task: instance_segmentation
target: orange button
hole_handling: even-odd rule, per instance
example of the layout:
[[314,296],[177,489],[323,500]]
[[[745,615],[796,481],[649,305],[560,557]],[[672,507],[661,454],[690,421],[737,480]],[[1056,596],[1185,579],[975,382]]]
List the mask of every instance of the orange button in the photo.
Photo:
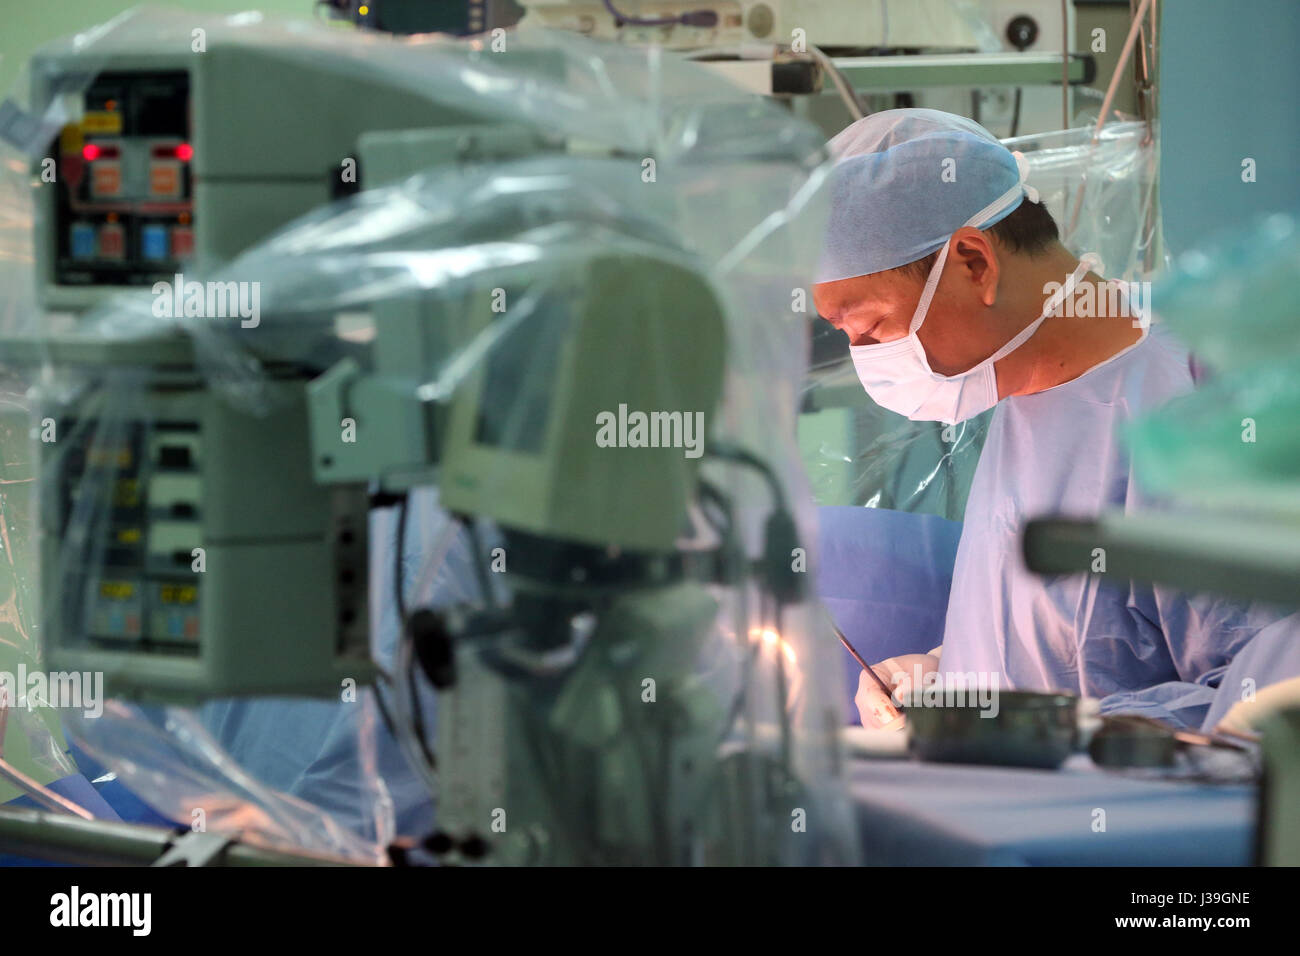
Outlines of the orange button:
[[179,196],[181,192],[181,168],[179,163],[173,162],[153,162],[150,167],[150,192],[152,196],[173,198]]
[[171,256],[175,259],[183,259],[192,256],[194,247],[193,230],[185,227],[176,227],[171,230]]
[[106,224],[100,228],[99,237],[99,253],[101,258],[112,259],[120,259],[124,257],[125,251],[125,234],[122,225]]
[[99,160],[91,164],[92,175],[91,180],[91,187],[92,195],[99,198],[118,196],[121,192],[122,186],[121,167],[119,162],[111,160]]

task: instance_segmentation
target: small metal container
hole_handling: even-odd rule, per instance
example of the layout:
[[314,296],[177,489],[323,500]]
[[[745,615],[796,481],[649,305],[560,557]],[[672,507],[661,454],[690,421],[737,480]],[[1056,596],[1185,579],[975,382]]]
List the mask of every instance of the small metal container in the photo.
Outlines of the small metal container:
[[925,700],[924,692],[917,692],[905,708],[910,752],[925,761],[983,764],[1050,769],[1057,769],[1076,747],[1078,740],[1078,699],[1074,695],[1017,691],[999,691],[993,697],[995,705],[986,709],[971,703],[936,704]]
[[1089,743],[1088,750],[1094,763],[1101,767],[1118,769],[1139,768],[1171,768],[1177,763],[1178,741],[1170,728],[1161,726],[1144,718],[1119,716],[1106,718]]

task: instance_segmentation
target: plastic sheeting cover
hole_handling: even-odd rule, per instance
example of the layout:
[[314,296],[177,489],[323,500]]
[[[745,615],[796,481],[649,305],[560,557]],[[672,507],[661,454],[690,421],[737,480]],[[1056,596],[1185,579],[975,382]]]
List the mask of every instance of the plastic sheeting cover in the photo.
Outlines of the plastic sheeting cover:
[[[509,49],[546,55],[545,70],[497,58],[485,42],[426,37],[399,40],[244,14],[212,19],[146,8],[61,42],[51,52],[75,58],[86,81],[131,50],[189,50],[199,29],[209,51],[229,44],[261,49],[279,60],[374,79],[495,122],[524,123],[568,149],[512,162],[430,168],[403,181],[316,209],[225,264],[207,262],[197,279],[258,283],[262,319],[254,330],[229,319],[159,316],[148,291],[113,297],[78,320],[93,340],[133,342],[170,331],[193,340],[200,371],[211,388],[240,413],[257,416],[275,407],[269,382],[287,360],[321,369],[356,347],[340,335],[336,315],[418,300],[451,309],[464,293],[531,276],[508,327],[524,327],[545,295],[548,271],[600,250],[676,264],[703,276],[723,306],[727,362],[718,409],[709,422],[701,473],[727,504],[730,536],[752,560],[761,554],[764,528],[774,507],[790,509],[801,541],[812,541],[815,518],[793,438],[806,352],[806,315],[791,310],[792,293],[810,276],[821,226],[821,135],[774,105],[725,87],[713,74],[654,50],[599,45],[568,35],[509,33]],[[203,808],[206,828],[275,843],[377,860],[404,812],[414,812],[411,777],[398,772],[399,807],[381,770],[392,750],[367,689],[357,703],[283,710],[282,720],[329,724],[328,736],[349,738],[344,778],[313,788],[257,778],[231,755],[231,711],[143,707],[115,699],[98,720],[67,718],[80,744],[161,814],[185,823]],[[725,587],[701,581],[717,610],[696,659],[680,662],[716,708],[738,707],[739,721],[727,724],[727,745],[758,743],[765,728],[784,726],[783,744],[807,802],[810,838],[796,852],[798,860],[849,860],[854,854],[853,826],[839,779],[834,730],[843,723],[837,646],[810,597],[800,598],[778,615],[755,582]],[[30,172],[42,142],[4,146],[0,231],[4,334],[39,332],[47,319],[36,305],[32,226],[40,187]],[[98,376],[47,364],[15,371],[14,401],[21,405],[34,381],[40,395],[101,403],[97,428],[106,435],[136,412],[150,385],[147,368],[110,369]],[[446,515],[409,523],[404,558],[420,562],[406,599],[412,607],[477,593],[448,555]],[[420,374],[381,383],[401,395],[448,396],[488,357],[520,349],[518,337],[497,334],[461,340]],[[372,609],[372,645],[400,688],[411,661],[392,661],[396,622],[383,598]],[[770,479],[708,453],[725,445],[745,449],[771,469]],[[491,397],[506,421],[526,421],[525,395],[506,388]],[[64,108],[58,99],[27,104],[31,114],[57,130]],[[746,805],[775,812],[777,828],[789,829],[789,811],[771,807],[761,788],[743,794]],[[385,532],[371,544],[384,563],[393,545]],[[81,487],[86,501],[104,501],[103,487]],[[20,650],[35,654],[34,628],[28,627]],[[38,619],[30,601],[22,609],[29,625]],[[110,468],[86,473],[111,482]],[[93,525],[96,505],[78,517]]]

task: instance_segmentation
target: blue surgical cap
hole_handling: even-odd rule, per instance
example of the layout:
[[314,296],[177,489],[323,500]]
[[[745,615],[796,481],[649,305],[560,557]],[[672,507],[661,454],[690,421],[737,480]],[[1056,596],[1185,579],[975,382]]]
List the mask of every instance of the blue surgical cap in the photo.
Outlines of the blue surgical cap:
[[[886,271],[921,259],[941,249],[956,230],[968,224],[985,230],[1010,214],[1026,196],[1037,202],[1037,192],[1024,184],[1028,164],[978,124],[966,118],[931,109],[897,109],[872,114],[852,124],[829,143],[835,165],[829,177],[830,216],[816,282],[826,282]],[[983,211],[1017,187],[1022,193],[984,215]]]

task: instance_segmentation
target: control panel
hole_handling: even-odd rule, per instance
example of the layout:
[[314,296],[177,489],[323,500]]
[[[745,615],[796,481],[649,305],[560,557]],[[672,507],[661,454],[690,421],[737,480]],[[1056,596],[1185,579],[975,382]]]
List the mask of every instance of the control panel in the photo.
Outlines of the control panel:
[[104,72],[85,91],[80,120],[65,125],[56,143],[56,198],[52,238],[57,247],[53,280],[61,286],[135,286],[170,278],[194,252],[194,213],[189,73],[182,71]]
[[[336,695],[346,680],[369,681],[374,670],[369,651],[368,488],[359,483],[318,486],[311,479],[305,394],[296,380],[268,382],[264,414],[254,416],[235,407],[188,372],[161,373],[133,392],[131,368],[125,377],[90,378],[89,390],[68,405],[52,400],[42,412],[57,423],[57,440],[42,445],[41,521],[45,648],[51,670],[102,671],[111,694],[187,702],[207,697],[270,693]],[[96,345],[100,358],[113,362],[140,354],[137,343]],[[185,342],[169,342],[151,354],[172,369],[188,348]],[[114,413],[90,413],[103,404],[91,394],[113,392],[124,407]],[[86,358],[75,341],[62,358]]]
[[[63,620],[80,624],[75,628],[92,647],[128,647],[155,653],[198,654],[200,636],[200,599],[203,576],[195,566],[203,541],[201,505],[200,430],[197,422],[114,423],[105,427],[94,421],[66,423],[70,437],[60,473],[61,537],[65,541],[68,529],[83,524],[96,532],[82,555],[64,555]],[[102,503],[79,500],[84,488],[106,496]],[[88,472],[99,479],[85,482]]]

